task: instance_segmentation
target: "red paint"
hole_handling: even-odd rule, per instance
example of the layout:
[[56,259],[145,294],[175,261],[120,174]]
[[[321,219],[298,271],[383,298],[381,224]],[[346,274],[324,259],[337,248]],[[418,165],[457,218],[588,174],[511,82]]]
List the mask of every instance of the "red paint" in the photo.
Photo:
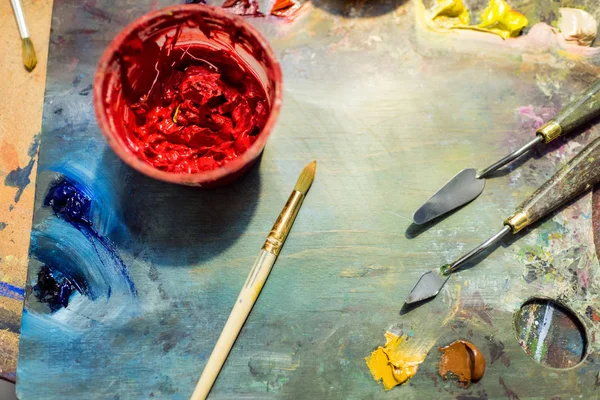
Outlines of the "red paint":
[[260,154],[278,116],[281,100],[281,71],[268,45],[262,36],[240,18],[229,14],[218,8],[200,5],[185,5],[171,7],[148,14],[125,29],[110,45],[100,62],[94,85],[94,103],[99,124],[113,150],[128,164],[149,176],[167,181],[192,185],[212,186],[229,182],[247,170]]
[[227,8],[229,12],[239,15],[244,16],[250,16],[261,17],[265,15],[260,11],[258,1],[254,0],[225,0],[221,7]]
[[293,1],[289,0],[276,0],[270,12],[273,15],[282,17],[287,16],[288,13],[290,9],[296,5]]
[[[264,13],[260,11],[258,0],[225,0],[221,6],[230,12],[238,15],[245,16],[264,17]],[[272,7],[269,12],[270,15],[289,18],[293,16],[300,8],[293,0],[275,0]]]
[[[134,153],[149,164],[161,170],[180,173],[195,173],[216,168],[229,162],[245,152],[254,142],[267,121],[269,110],[266,94],[258,80],[232,52],[201,47],[177,46],[177,35],[167,39],[161,48],[157,50],[160,54],[156,68],[152,65],[141,65],[143,73],[139,79],[150,83],[150,88],[139,97],[138,101],[130,105],[133,114],[123,115],[133,134],[128,143]],[[135,62],[145,62],[141,59]]]

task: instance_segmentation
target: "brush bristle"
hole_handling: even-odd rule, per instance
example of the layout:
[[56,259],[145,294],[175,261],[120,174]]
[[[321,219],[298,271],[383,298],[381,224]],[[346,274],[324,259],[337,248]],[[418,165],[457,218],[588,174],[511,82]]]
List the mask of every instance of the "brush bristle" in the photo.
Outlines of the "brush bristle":
[[316,161],[313,161],[305,167],[299,177],[294,190],[298,191],[305,194],[310,187],[314,179],[316,171]]
[[22,39],[22,52],[23,62],[26,69],[31,72],[37,64],[37,60],[35,50],[31,40],[29,37]]

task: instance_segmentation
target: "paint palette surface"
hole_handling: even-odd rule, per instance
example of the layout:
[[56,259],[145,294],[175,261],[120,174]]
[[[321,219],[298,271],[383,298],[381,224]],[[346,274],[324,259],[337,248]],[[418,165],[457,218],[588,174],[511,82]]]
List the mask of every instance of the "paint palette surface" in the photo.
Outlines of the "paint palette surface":
[[[125,166],[105,144],[94,119],[90,91],[97,61],[112,38],[131,21],[149,11],[172,3],[163,0],[83,2],[55,1],[28,277],[17,377],[20,399],[188,399],[248,272],[304,164],[318,160],[317,176],[279,259],[212,391],[214,398],[440,398],[591,398],[597,395],[600,271],[594,243],[592,195],[585,195],[496,250],[474,268],[455,273],[435,300],[400,316],[403,301],[422,272],[449,261],[494,233],[516,206],[600,132],[593,126],[568,141],[563,139],[516,164],[519,168],[488,181],[486,191],[474,202],[440,222],[420,229],[410,226],[411,213],[456,172],[468,166],[484,167],[532,138],[534,130],[597,76],[600,53],[591,50],[578,57],[559,47],[551,36],[530,36],[504,41],[492,35],[461,38],[432,31],[423,23],[424,9],[418,1],[348,2],[322,0],[304,4],[292,18],[247,17],[270,41],[284,69],[284,104],[280,119],[258,165],[236,184],[208,191],[171,185],[148,179]],[[532,297],[553,298],[575,312],[587,332],[586,358],[569,370],[550,369],[535,362],[519,345],[513,323],[522,304]],[[385,330],[402,329],[414,351],[428,354],[411,382],[388,393],[372,377],[363,359],[384,341]],[[484,379],[466,389],[437,376],[438,347],[463,338],[479,347],[488,362]],[[522,0],[511,4],[526,14],[531,23],[550,20],[557,6]],[[600,17],[591,1],[579,3]]]

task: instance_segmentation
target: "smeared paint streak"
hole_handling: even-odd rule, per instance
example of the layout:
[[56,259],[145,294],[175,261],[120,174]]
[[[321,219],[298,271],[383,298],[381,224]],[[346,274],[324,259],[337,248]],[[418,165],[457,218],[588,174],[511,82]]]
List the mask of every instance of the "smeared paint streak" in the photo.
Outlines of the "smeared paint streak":
[[0,296],[6,297],[17,300],[22,301],[24,298],[24,289],[10,284],[5,282],[0,282]]
[[503,379],[501,378],[503,377],[499,377],[499,383],[503,388],[505,391],[505,393],[509,400],[520,400],[518,396],[515,392],[508,388]]
[[101,323],[119,324],[127,322],[130,317],[137,315],[139,308],[135,300],[137,293],[126,267],[112,242],[101,234],[117,226],[111,209],[107,209],[103,199],[97,201],[95,195],[110,198],[103,187],[111,183],[98,178],[88,187],[80,182],[89,182],[81,171],[64,169],[70,178],[64,176],[52,184],[44,200],[44,206],[50,208],[54,215],[33,228],[31,240],[31,257],[43,264],[29,284],[39,303],[46,304],[48,308],[36,307],[26,309],[29,323],[38,328],[51,326],[68,334],[78,334]]
[[376,266],[371,265],[366,267],[354,268],[348,268],[340,271],[339,276],[343,278],[355,278],[372,277],[384,275],[390,272],[390,269],[386,267]]
[[410,345],[406,344],[406,335],[399,336],[389,331],[385,333],[386,342],[383,347],[378,347],[369,357],[365,358],[366,363],[370,370],[375,381],[382,381],[385,390],[389,390],[398,385],[406,382],[416,374],[418,367],[425,359],[426,353],[414,354],[410,349]]
[[28,149],[28,156],[32,158],[36,156],[39,148],[40,140],[40,133],[36,133],[38,134],[34,135],[33,140],[29,148]]
[[537,129],[542,126],[545,122],[543,118],[537,115],[536,114],[534,110],[532,105],[527,105],[529,106],[525,106],[519,107],[518,111],[520,115],[523,115],[529,118],[534,121],[534,129],[538,130]]
[[94,29],[87,29],[83,28],[85,29],[71,29],[66,31],[65,33],[68,35],[90,35],[94,34],[98,32],[98,30]]
[[107,22],[117,22],[121,24],[125,25],[128,21],[115,15],[111,14],[100,8],[94,6],[90,4],[84,4],[82,10],[90,15],[95,19],[100,20]]
[[486,391],[484,390],[480,390],[475,394],[459,394],[456,398],[456,400],[488,400],[488,395]]
[[51,208],[55,215],[65,220],[71,224],[88,238],[90,243],[99,255],[95,242],[100,242],[103,246],[111,255],[113,260],[119,268],[121,272],[128,282],[132,293],[136,293],[135,286],[129,277],[127,269],[124,263],[118,254],[115,245],[107,238],[99,234],[93,226],[91,217],[92,199],[90,193],[67,179],[63,178],[54,183],[49,190],[44,202],[44,206]]
[[18,189],[15,195],[14,202],[18,203],[24,190],[31,181],[30,176],[35,163],[35,159],[39,145],[39,134],[34,136],[33,141],[28,150],[28,155],[31,159],[24,168],[19,167],[9,172],[5,178],[5,185],[11,187],[15,187]]
[[5,185],[18,188],[14,199],[15,203],[18,203],[23,192],[28,184],[31,182],[30,177],[35,161],[35,159],[31,159],[27,165],[23,168],[19,167],[13,171],[9,172],[5,178]]
[[537,346],[534,358],[540,363],[542,358],[545,352],[543,350],[547,348],[543,344],[548,334],[551,325],[553,312],[553,306],[549,303],[545,310],[544,317],[543,316],[542,326],[540,330],[538,341],[538,346]]
[[485,372],[486,366],[485,360],[480,350],[473,344],[464,340],[457,340],[449,345],[438,349],[443,353],[439,367],[439,375],[446,379],[455,377],[459,383],[468,388],[471,382],[477,382],[482,378]]
[[458,317],[473,321],[473,316],[478,316],[482,321],[491,326],[493,326],[492,318],[489,314],[489,307],[485,303],[483,298],[480,293],[476,291],[470,297],[462,299],[462,303],[460,309],[457,313]]
[[[48,306],[48,311],[43,308],[29,308],[30,319],[35,317],[41,325],[50,324],[57,325],[70,332],[77,332],[92,328],[98,323],[118,324],[127,322],[129,318],[137,313],[136,293],[131,289],[132,281],[121,271],[122,264],[114,255],[98,238],[87,234],[62,218],[50,217],[33,230],[31,240],[31,257],[47,267],[52,278],[49,282],[40,282],[48,274],[41,269],[29,280],[38,301]],[[39,284],[48,290],[39,292]],[[45,302],[39,295],[49,295]]]
[[89,85],[80,91],[79,92],[78,94],[81,96],[88,96],[92,89],[92,85],[91,84]]
[[489,351],[491,356],[490,364],[492,364],[496,361],[500,360],[506,367],[510,366],[510,360],[504,350],[505,346],[503,342],[497,339],[492,336],[485,336],[485,338],[488,342]]
[[18,153],[13,143],[9,143],[6,141],[4,139],[0,145],[0,170],[5,171],[9,171],[18,167],[19,165],[19,158]]

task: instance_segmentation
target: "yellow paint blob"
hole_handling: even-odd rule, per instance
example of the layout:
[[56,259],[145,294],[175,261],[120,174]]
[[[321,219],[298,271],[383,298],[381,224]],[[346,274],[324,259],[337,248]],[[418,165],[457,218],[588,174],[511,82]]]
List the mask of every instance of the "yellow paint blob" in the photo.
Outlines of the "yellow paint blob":
[[510,37],[517,37],[528,24],[527,18],[522,14],[512,9],[505,0],[491,0],[487,8],[481,13],[481,23],[477,27],[488,30],[506,39]]
[[527,18],[522,14],[512,9],[505,0],[490,0],[489,4],[480,15],[481,23],[474,25],[469,25],[470,21],[470,15],[462,0],[437,0],[437,4],[430,10],[430,19],[434,26],[439,28],[454,29],[466,29],[491,33],[498,35],[505,39],[512,37],[517,37],[528,24]]
[[389,331],[385,333],[386,344],[382,347],[379,347],[371,353],[371,355],[365,359],[367,365],[370,370],[374,380],[383,382],[385,390],[389,390],[398,385],[406,382],[416,374],[418,367],[423,361],[426,354],[414,354],[405,341],[406,335],[399,336]]
[[182,104],[179,104],[176,109],[172,118],[173,122],[176,123],[177,123],[177,117],[180,109],[180,105]]
[[470,16],[462,0],[438,0],[437,5],[432,10],[432,19],[437,23],[443,25],[441,26],[450,27],[461,24],[469,26],[470,21]]

